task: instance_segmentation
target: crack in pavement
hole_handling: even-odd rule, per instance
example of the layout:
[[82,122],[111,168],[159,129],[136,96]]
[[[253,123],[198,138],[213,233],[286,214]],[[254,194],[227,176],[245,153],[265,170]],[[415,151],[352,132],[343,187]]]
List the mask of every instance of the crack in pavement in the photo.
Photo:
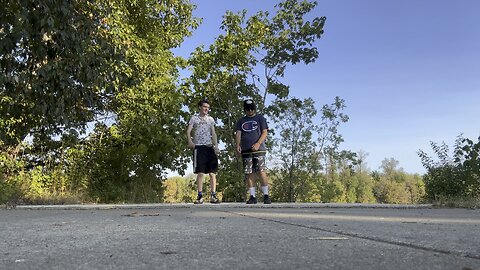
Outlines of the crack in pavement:
[[249,218],[271,222],[303,228],[319,231],[337,234],[344,236],[349,236],[349,237],[367,240],[383,243],[400,246],[431,252],[434,252],[449,255],[453,255],[473,259],[480,260],[480,254],[473,254],[466,252],[462,252],[458,251],[450,250],[439,249],[434,247],[427,247],[411,243],[390,240],[361,234],[330,229],[301,224],[290,222],[269,218],[260,217],[239,212],[219,209],[215,211],[219,211]]

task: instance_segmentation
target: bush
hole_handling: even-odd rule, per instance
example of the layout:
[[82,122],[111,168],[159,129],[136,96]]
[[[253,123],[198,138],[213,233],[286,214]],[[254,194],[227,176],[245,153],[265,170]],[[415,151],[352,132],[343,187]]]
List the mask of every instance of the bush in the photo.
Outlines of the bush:
[[450,198],[457,200],[460,198],[465,198],[465,200],[476,199],[480,198],[480,161],[479,157],[480,145],[480,137],[478,138],[479,142],[475,143],[471,140],[459,136],[455,143],[455,149],[453,153],[453,158],[449,158],[449,147],[444,143],[439,145],[431,141],[431,146],[438,158],[438,161],[434,162],[433,159],[421,150],[418,153],[427,172],[424,176],[426,195],[426,199],[430,201],[448,200]]
[[15,201],[21,197],[20,190],[18,183],[14,177],[22,171],[24,166],[24,162],[16,160],[12,154],[11,156],[12,149],[1,148],[2,144],[0,140],[0,149],[3,149],[0,153],[0,204],[4,204],[8,202]]

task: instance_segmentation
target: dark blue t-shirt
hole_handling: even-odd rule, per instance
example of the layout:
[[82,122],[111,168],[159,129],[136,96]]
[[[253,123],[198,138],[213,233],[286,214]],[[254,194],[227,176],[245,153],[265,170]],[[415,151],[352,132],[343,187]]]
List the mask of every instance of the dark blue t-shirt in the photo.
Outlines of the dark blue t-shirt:
[[[240,145],[242,149],[242,152],[251,151],[252,146],[257,142],[261,135],[263,130],[268,128],[267,122],[263,115],[257,114],[251,117],[245,116],[238,120],[236,126],[236,130],[241,132],[241,141]],[[263,141],[259,148],[259,151],[266,151],[265,143]]]

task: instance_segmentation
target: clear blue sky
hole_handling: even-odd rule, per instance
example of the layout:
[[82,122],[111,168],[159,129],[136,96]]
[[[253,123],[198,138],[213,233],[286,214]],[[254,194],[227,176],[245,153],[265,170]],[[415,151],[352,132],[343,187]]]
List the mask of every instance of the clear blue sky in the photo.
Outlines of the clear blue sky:
[[[284,82],[290,85],[291,95],[301,98],[313,97],[319,110],[323,104],[332,103],[335,96],[345,99],[350,120],[339,129],[345,140],[340,148],[357,152],[361,150],[367,153],[367,167],[376,171],[384,158],[395,158],[407,173],[425,173],[416,152],[420,149],[431,153],[429,142],[446,142],[451,148],[459,133],[476,141],[480,134],[480,45],[480,25],[478,18],[480,11],[480,0],[408,0],[396,1],[374,0],[319,0],[318,5],[310,17],[326,16],[325,33],[317,43],[320,55],[315,63],[307,65],[297,65],[287,70]],[[202,24],[177,52],[188,53],[201,44],[208,46],[220,32],[222,16],[226,10],[238,11],[244,9],[252,14],[259,10],[271,10],[278,1],[258,0],[229,1],[225,0],[191,0],[198,6],[193,15],[205,19]]]

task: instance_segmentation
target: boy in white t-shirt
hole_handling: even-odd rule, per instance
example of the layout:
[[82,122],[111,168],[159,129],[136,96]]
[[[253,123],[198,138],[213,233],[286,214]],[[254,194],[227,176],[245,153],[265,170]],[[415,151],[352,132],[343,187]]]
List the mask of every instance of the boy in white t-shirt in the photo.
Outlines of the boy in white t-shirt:
[[[210,103],[206,100],[202,100],[198,103],[199,113],[194,115],[190,120],[187,129],[188,147],[194,150],[193,159],[194,173],[197,173],[197,187],[198,195],[195,204],[202,204],[204,200],[202,191],[203,187],[204,176],[208,173],[210,177],[210,186],[211,190],[210,203],[220,203],[220,201],[216,195],[216,173],[218,169],[218,159],[217,155],[219,151],[214,119],[208,115],[210,108]],[[192,137],[192,131],[194,132]]]

